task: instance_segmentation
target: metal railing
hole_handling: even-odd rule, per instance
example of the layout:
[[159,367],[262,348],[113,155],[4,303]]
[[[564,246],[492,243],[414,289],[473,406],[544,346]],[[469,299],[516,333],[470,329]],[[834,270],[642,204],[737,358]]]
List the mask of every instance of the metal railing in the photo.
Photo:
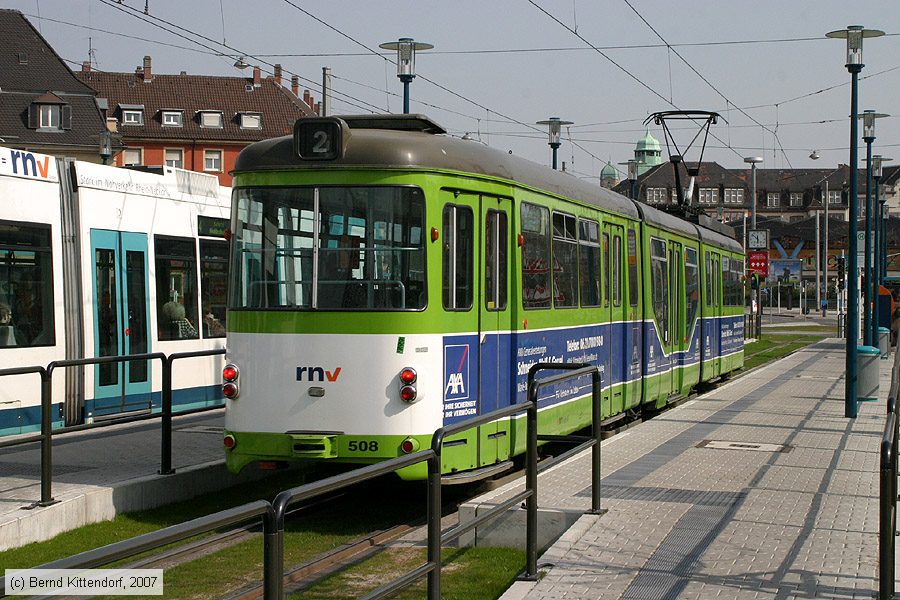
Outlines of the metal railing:
[[[400,469],[427,461],[427,555],[426,562],[366,595],[366,599],[384,598],[427,576],[427,598],[434,600],[441,598],[441,547],[525,501],[526,505],[526,579],[537,578],[537,443],[539,439],[559,441],[582,441],[580,445],[557,458],[554,463],[588,447],[592,447],[592,513],[600,513],[600,453],[601,381],[597,367],[581,364],[539,363],[532,366],[528,375],[528,396],[526,401],[438,429],[433,435],[430,448],[283,491],[271,503],[260,500],[46,564],[36,568],[92,568],[120,560],[221,527],[245,522],[262,516],[264,539],[263,580],[265,598],[269,600],[283,598],[285,514],[290,505],[303,500],[309,500]],[[526,478],[525,489],[468,522],[459,524],[445,532],[441,532],[441,459],[445,437],[526,411]],[[592,433],[590,437],[566,436],[539,436],[537,432],[539,390],[569,378],[592,377]],[[540,370],[566,370],[568,372],[536,381],[535,376]],[[3,578],[0,593],[5,591]]]
[[[0,369],[0,377],[27,374],[39,374],[41,381],[41,430],[39,434],[8,440],[0,441],[0,448],[40,442],[41,446],[41,499],[31,506],[47,506],[56,503],[52,496],[52,439],[54,435],[142,420],[161,418],[161,445],[160,474],[174,474],[172,467],[172,364],[175,360],[226,354],[224,348],[215,349],[177,353],[169,355],[160,352],[139,354],[53,361],[45,367],[36,366]],[[82,425],[53,429],[51,415],[53,403],[52,392],[52,379],[54,371],[61,368],[128,362],[133,361],[159,359],[162,364],[162,403],[161,412],[108,420]],[[220,407],[206,407],[199,409],[178,412],[186,414]]]
[[897,413],[900,388],[900,352],[895,351],[890,390],[887,399],[887,418],[880,447],[880,487],[879,510],[879,599],[894,599],[895,585],[895,567],[897,520],[898,482],[898,441],[900,441],[900,420]]

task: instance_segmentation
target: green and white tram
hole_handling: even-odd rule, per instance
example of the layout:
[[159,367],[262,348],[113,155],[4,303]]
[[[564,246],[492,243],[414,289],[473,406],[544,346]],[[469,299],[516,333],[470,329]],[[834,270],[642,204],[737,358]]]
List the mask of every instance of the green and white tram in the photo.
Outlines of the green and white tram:
[[[235,472],[249,464],[312,460],[371,463],[427,447],[436,428],[524,400],[528,367],[539,361],[591,362],[602,369],[603,417],[611,419],[646,405],[657,407],[684,395],[697,383],[725,376],[743,364],[742,252],[734,239],[561,173],[471,141],[450,137],[435,123],[417,114],[300,119],[293,135],[252,144],[239,155],[234,174],[231,263],[227,341],[225,446],[228,467]],[[523,419],[505,420],[465,432],[445,443],[443,469],[448,478],[490,474],[507,467],[511,457],[524,451]],[[564,434],[590,423],[590,381],[553,388],[540,402],[541,432]],[[424,467],[401,473],[406,478],[425,477]]]

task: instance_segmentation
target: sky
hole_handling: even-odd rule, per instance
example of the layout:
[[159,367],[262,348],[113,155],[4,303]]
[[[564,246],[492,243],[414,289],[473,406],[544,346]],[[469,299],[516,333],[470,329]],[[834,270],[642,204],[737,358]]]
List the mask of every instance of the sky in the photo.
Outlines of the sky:
[[[333,71],[334,114],[402,112],[402,85],[397,78],[394,53],[379,49],[379,44],[407,37],[435,46],[416,55],[416,78],[410,86],[411,112],[426,114],[454,136],[468,135],[494,147],[546,165],[552,160],[546,127],[534,123],[555,116],[574,123],[563,129],[559,160],[577,177],[596,180],[608,160],[625,176],[637,140],[645,134],[644,120],[654,112],[677,110],[713,111],[722,115],[709,131],[703,159],[731,168],[745,168],[743,157],[762,156],[761,168],[831,168],[850,161],[851,78],[846,68],[846,42],[825,37],[825,33],[855,25],[885,31],[885,36],[865,39],[859,86],[859,109],[894,115],[877,120],[873,153],[900,159],[900,4],[895,0],[754,0],[476,0],[45,0],[0,0],[0,7],[21,10],[74,71],[89,57],[95,70],[131,73],[150,54],[154,73],[251,76],[233,66],[238,56],[270,75],[276,62],[282,65],[287,86],[293,74],[320,99],[323,66]],[[699,160],[704,136],[700,121],[672,121],[669,149],[662,128],[651,121],[649,131],[662,143],[663,159],[678,150],[690,162]],[[864,165],[865,145],[860,137],[860,165]]]

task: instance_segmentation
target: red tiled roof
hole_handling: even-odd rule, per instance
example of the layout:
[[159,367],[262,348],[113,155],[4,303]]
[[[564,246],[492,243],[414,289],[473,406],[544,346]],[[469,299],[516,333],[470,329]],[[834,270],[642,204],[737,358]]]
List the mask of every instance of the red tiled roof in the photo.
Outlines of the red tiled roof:
[[[76,73],[79,78],[98,92],[98,97],[109,99],[108,116],[122,120],[120,105],[143,105],[144,125],[119,125],[119,133],[126,140],[143,139],[249,142],[289,134],[297,118],[314,115],[307,105],[271,77],[263,79],[258,87],[254,86],[252,78],[192,75],[152,75],[151,80],[145,82],[141,73],[109,73],[92,71]],[[220,129],[200,127],[198,112],[207,110],[223,112],[224,127]],[[161,110],[183,110],[183,127],[162,126]],[[240,113],[257,113],[262,115],[262,129],[241,129],[240,124]]]

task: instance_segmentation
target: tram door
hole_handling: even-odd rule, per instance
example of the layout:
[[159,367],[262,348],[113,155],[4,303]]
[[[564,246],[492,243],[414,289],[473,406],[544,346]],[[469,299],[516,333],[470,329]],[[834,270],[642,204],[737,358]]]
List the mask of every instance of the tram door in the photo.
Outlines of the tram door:
[[685,301],[683,255],[682,243],[670,242],[669,249],[669,264],[670,274],[669,278],[670,292],[669,328],[670,336],[670,364],[672,369],[670,395],[680,393],[684,377],[683,367],[688,343],[685,332],[684,316]]
[[[514,256],[510,232],[514,230],[510,221],[511,202],[507,199],[481,195],[480,263],[479,340],[479,375],[480,403],[479,410],[481,414],[508,406],[515,401],[515,380],[510,378],[515,369],[512,362],[511,345],[512,311],[509,300],[509,257]],[[483,427],[481,435],[480,465],[490,465],[508,458],[510,447],[510,433],[507,420]]]
[[[91,230],[91,251],[94,262],[93,285],[94,356],[98,357],[145,353],[149,351],[148,286],[147,234],[102,230]],[[87,411],[92,418],[151,408],[151,389],[149,360],[94,365],[94,406],[88,404]]]

